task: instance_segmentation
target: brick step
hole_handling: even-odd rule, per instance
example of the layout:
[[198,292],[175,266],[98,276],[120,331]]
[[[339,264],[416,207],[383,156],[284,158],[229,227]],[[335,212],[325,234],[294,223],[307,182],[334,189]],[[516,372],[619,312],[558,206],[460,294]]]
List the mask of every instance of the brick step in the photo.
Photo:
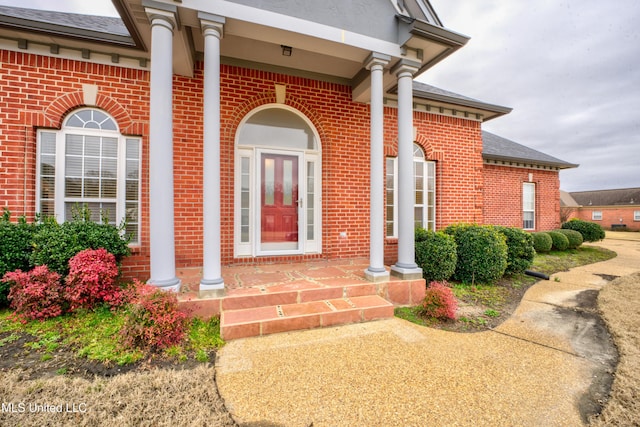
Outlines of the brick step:
[[265,335],[274,333],[308,329],[354,323],[393,317],[394,313],[394,306],[388,301],[377,295],[368,295],[364,296],[345,297],[290,304],[281,304],[232,310],[223,310],[221,316],[221,337],[226,340]]

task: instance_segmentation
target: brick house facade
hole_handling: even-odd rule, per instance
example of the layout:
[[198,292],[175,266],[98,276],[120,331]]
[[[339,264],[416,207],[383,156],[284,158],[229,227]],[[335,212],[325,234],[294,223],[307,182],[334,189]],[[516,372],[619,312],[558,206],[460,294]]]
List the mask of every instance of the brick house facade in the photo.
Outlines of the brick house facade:
[[[238,48],[244,41],[236,9],[195,11],[185,2],[179,9],[169,1],[116,1],[130,32],[140,37],[135,48],[110,48],[91,40],[74,40],[67,55],[42,41],[35,32],[5,25],[1,30],[0,71],[0,203],[15,214],[32,218],[46,206],[61,220],[68,219],[68,205],[85,197],[94,180],[101,189],[91,203],[110,206],[109,185],[118,186],[115,219],[127,218],[135,227],[136,242],[122,269],[126,276],[147,279],[161,287],[179,286],[174,272],[177,268],[203,266],[203,285],[220,287],[220,265],[294,261],[298,260],[371,257],[371,280],[381,273],[380,263],[395,264],[399,275],[410,278],[420,273],[413,262],[413,225],[419,224],[438,229],[458,221],[523,226],[523,183],[535,183],[535,229],[557,228],[559,219],[559,168],[576,166],[529,154],[512,156],[509,160],[490,154],[480,125],[511,110],[412,82],[412,77],[465,44],[467,39],[445,30],[433,12],[414,17],[404,46],[387,42],[382,34],[347,46],[330,60],[342,64],[346,52],[356,58],[329,77],[315,58],[295,69],[261,63],[259,51],[252,60],[224,57],[227,42]],[[71,153],[72,118],[93,117],[93,110],[107,114],[98,125],[116,123],[101,141],[102,154],[87,156],[90,138],[102,138],[99,130],[87,130],[80,176],[69,172],[74,161],[83,156]],[[272,245],[265,235],[267,205],[274,174],[280,204],[295,206],[294,230]],[[263,117],[276,117],[278,129],[302,131],[309,140],[309,146],[272,146],[248,138],[251,125],[268,136]],[[177,45],[189,30],[195,47],[191,65]],[[277,30],[293,34],[298,21],[284,15]],[[110,137],[123,145],[117,156],[104,155]],[[334,49],[335,42],[315,37],[318,53]],[[89,161],[101,161],[99,178],[87,173]],[[70,197],[73,182],[83,182],[82,196]],[[113,165],[113,174],[121,174],[126,162],[127,173],[116,180],[108,176],[106,164]],[[299,34],[289,44],[304,46],[310,34]],[[173,58],[157,46],[173,40]],[[150,22],[127,19],[141,9]],[[382,52],[366,51],[377,36]],[[420,179],[414,175],[418,163],[426,172]],[[57,189],[54,197],[45,196],[49,184]],[[388,18],[403,29],[407,24]],[[223,38],[226,24],[232,34]],[[402,57],[407,48],[414,56]],[[87,53],[91,48],[106,54]],[[129,189],[137,191],[129,201]],[[254,8],[242,5],[243,13]]]

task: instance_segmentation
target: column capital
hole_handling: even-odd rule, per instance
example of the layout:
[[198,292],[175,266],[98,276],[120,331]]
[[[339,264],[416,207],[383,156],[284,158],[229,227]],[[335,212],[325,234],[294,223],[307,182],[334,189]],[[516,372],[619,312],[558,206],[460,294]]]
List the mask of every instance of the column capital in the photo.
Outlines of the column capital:
[[226,18],[218,15],[215,15],[202,12],[198,12],[198,19],[199,19],[203,35],[212,35],[216,36],[216,32],[218,38],[222,38],[224,34],[224,26],[226,22]]
[[152,25],[155,23],[164,24],[166,27],[169,23],[171,31],[172,30],[179,27],[177,8],[176,6],[157,2],[152,0],[143,0],[142,3],[148,18]]
[[390,62],[391,58],[390,56],[376,52],[372,52],[365,60],[363,63],[364,67],[368,70],[372,69],[373,66],[378,65],[382,66],[382,67],[386,66]]
[[420,68],[421,63],[407,59],[401,59],[392,67],[391,72],[399,77],[402,74],[409,73],[412,77]]

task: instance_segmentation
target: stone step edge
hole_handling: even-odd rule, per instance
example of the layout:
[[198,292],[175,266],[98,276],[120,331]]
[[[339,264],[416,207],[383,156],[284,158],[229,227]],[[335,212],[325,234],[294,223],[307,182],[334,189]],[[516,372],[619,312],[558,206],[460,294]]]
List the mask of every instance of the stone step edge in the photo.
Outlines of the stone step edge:
[[[283,312],[289,311],[294,306],[309,306],[313,304],[317,306],[320,301],[280,306],[276,306],[275,311],[279,314],[244,321],[231,323],[226,320],[228,311],[222,312],[221,323],[221,334],[223,339],[227,340],[266,335],[275,333],[318,328],[370,321],[380,319],[394,317],[394,306],[383,298],[375,295],[324,301],[328,309],[318,312],[279,316]],[[337,308],[332,305],[345,300],[350,302],[349,307]],[[251,312],[255,309],[234,310],[230,312]]]

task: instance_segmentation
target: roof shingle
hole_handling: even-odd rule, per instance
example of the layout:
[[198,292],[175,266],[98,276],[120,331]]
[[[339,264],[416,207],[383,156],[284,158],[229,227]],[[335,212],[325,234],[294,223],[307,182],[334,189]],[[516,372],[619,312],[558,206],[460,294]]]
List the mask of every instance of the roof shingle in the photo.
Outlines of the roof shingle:
[[486,131],[482,131],[483,147],[482,156],[486,159],[510,161],[530,163],[540,165],[557,167],[561,169],[573,168],[578,166],[533,149]]

